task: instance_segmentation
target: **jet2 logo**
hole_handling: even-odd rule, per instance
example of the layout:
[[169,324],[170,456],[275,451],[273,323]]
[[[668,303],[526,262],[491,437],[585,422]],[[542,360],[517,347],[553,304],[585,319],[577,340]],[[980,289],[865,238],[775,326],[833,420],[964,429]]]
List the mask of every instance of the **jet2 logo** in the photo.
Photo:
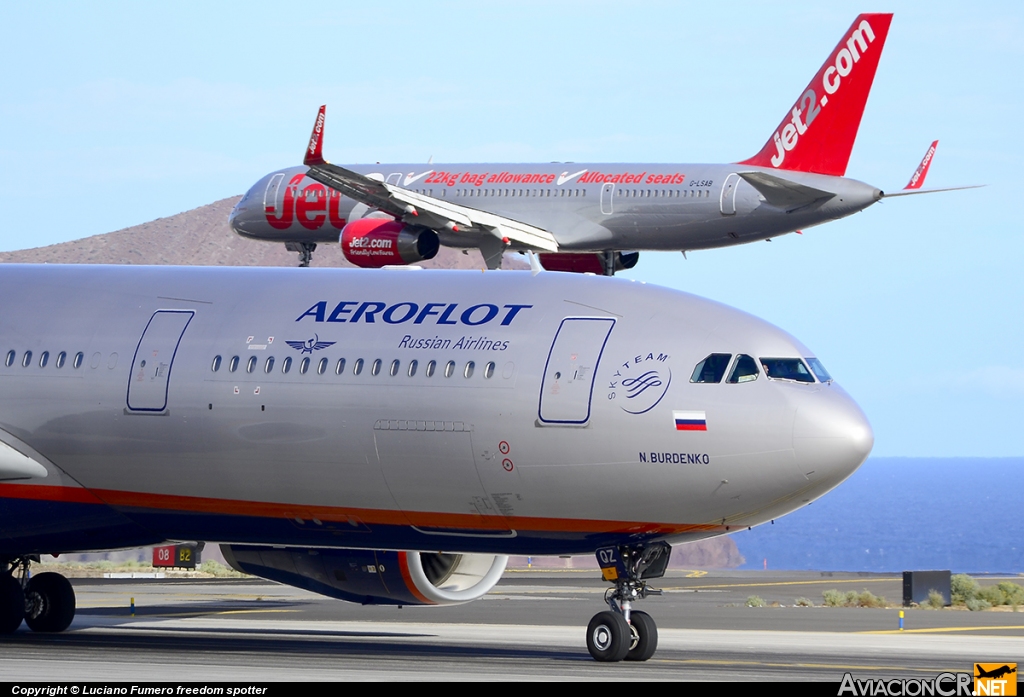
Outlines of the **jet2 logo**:
[[323,349],[335,344],[336,342],[320,341],[316,333],[314,337],[305,341],[285,341],[288,345],[302,353],[308,353],[312,354],[314,351]]
[[607,387],[607,399],[617,400],[621,410],[631,414],[643,414],[657,406],[666,394],[672,379],[671,369],[664,363],[669,359],[669,354],[649,352],[635,356],[617,365]]

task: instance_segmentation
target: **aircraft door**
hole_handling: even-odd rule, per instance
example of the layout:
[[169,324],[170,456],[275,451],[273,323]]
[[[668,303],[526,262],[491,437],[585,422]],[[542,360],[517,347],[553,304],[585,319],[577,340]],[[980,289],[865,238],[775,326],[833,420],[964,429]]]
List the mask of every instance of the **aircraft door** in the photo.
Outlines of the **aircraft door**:
[[735,173],[730,173],[723,184],[720,201],[720,210],[723,215],[734,215],[736,212],[736,195],[740,177]]
[[604,183],[601,190],[601,213],[605,215],[609,215],[613,213],[613,200],[615,187],[615,183]]
[[195,312],[187,310],[159,310],[153,314],[143,333],[133,359],[127,393],[127,409],[133,412],[163,412],[167,407],[167,396],[171,369],[181,339]]
[[266,214],[276,217],[281,217],[281,187],[284,177],[284,173],[279,173],[272,176],[265,191],[264,200],[264,209]]
[[552,344],[543,374],[538,414],[540,422],[553,425],[585,425],[590,416],[593,385],[604,348],[615,323],[614,318],[600,317],[570,317],[562,320]]

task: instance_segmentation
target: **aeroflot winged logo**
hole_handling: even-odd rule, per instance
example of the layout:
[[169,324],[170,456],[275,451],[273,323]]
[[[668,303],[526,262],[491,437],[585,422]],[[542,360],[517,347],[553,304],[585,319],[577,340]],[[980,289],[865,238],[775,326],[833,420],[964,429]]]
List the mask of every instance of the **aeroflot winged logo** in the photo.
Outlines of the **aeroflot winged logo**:
[[374,301],[341,301],[336,303],[320,300],[296,318],[296,322],[311,321],[318,323],[411,324],[454,325],[478,326],[498,321],[500,326],[509,326],[522,311],[532,308],[530,304],[502,304],[482,303],[471,305],[465,305],[461,303],[435,302],[420,303],[408,301],[393,303]]
[[320,350],[331,346],[337,342],[329,341],[320,341],[316,333],[314,337],[305,341],[286,341],[287,344],[301,353],[313,353],[313,351]]

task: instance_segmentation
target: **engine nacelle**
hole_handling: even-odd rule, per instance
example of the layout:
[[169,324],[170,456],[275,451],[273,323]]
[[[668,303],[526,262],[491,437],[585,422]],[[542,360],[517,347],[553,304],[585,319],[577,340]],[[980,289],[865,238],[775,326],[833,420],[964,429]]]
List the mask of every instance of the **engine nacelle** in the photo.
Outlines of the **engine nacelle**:
[[220,547],[229,566],[239,571],[339,599],[364,604],[419,605],[451,605],[465,603],[482,597],[498,582],[506,566],[507,556],[335,549],[278,548],[274,547],[224,544]]
[[439,240],[437,234],[431,229],[419,227],[411,227],[390,218],[369,217],[352,221],[345,225],[340,236],[340,244],[346,258],[357,266],[365,268],[378,268],[388,265],[403,265],[433,258],[439,249]]
[[[585,253],[539,253],[540,262],[544,269],[551,271],[555,271],[579,273],[592,273],[600,275],[604,273],[603,260],[603,254],[599,253],[589,252]],[[625,252],[615,251],[614,256],[614,271],[620,271],[633,268],[639,260],[639,252]]]

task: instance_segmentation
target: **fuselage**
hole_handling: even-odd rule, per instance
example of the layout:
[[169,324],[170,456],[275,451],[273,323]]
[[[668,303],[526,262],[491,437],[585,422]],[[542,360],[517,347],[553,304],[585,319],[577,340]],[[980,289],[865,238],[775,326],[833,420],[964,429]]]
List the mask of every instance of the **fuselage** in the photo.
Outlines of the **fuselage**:
[[[851,398],[832,381],[775,379],[764,373],[764,359],[805,359],[813,354],[790,335],[746,313],[691,295],[630,281],[568,274],[515,272],[447,272],[4,265],[0,290],[7,299],[0,314],[0,554],[51,553],[149,544],[166,539],[320,547],[568,554],[631,541],[697,539],[764,522],[804,505],[834,487],[860,466],[873,444],[870,426]],[[712,354],[723,355],[729,371],[718,382],[700,379],[694,368]],[[727,379],[743,356],[753,357],[754,373],[732,382]],[[20,465],[10,450],[32,461]]]
[[[563,251],[644,250],[695,250],[729,246],[768,238],[841,218],[869,207],[882,196],[877,188],[849,178],[733,164],[624,164],[554,163],[546,164],[346,165],[349,169],[428,196],[493,213],[550,231]],[[231,214],[231,226],[239,235],[264,241],[320,243],[337,242],[344,224],[375,212],[305,176],[306,166],[278,170],[262,178],[247,192]],[[773,205],[738,173],[763,172],[834,196],[811,203]],[[474,247],[477,243],[472,236],[440,230],[440,243],[455,247]]]

